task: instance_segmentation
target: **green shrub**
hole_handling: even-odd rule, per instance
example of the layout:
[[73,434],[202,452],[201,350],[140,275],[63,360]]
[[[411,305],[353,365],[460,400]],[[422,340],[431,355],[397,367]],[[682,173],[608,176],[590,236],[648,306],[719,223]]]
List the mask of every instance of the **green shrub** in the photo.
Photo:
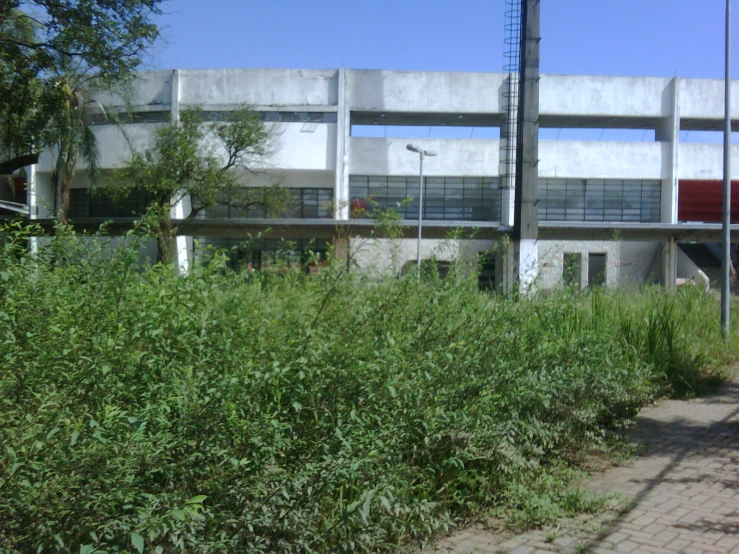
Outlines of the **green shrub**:
[[0,548],[4,552],[290,552],[389,551],[447,530],[465,515],[490,508],[538,524],[558,511],[588,510],[594,504],[576,492],[560,490],[570,466],[603,441],[606,428],[635,413],[642,404],[669,391],[685,394],[697,388],[704,365],[718,367],[737,353],[719,339],[715,301],[694,291],[671,295],[650,288],[637,295],[604,291],[582,296],[567,292],[521,300],[480,294],[473,282],[451,278],[368,279],[337,264],[312,277],[299,272],[235,273],[225,269],[222,256],[182,277],[161,266],[139,268],[136,238],[109,252],[62,232],[35,256],[25,255],[23,232],[10,230],[0,261]]

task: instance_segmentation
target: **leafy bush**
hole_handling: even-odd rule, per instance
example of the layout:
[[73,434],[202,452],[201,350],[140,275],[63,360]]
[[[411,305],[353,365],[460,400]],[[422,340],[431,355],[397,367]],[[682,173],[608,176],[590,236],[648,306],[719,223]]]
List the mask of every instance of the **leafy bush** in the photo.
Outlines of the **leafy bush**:
[[113,250],[61,232],[34,256],[25,253],[25,232],[8,228],[0,265],[0,545],[2,552],[60,551],[89,552],[208,552],[389,551],[449,529],[463,516],[488,508],[507,514],[531,513],[531,523],[548,519],[556,509],[578,511],[592,505],[577,492],[557,490],[580,457],[602,442],[606,428],[635,413],[642,404],[672,389],[683,394],[697,387],[700,367],[710,362],[716,367],[736,354],[720,341],[714,301],[693,291],[671,296],[653,289],[634,296],[604,291],[582,296],[566,292],[523,300],[479,294],[473,283],[463,279],[368,279],[337,264],[312,277],[296,271],[235,274],[225,269],[222,256],[182,277],[161,266],[139,268],[135,235]]

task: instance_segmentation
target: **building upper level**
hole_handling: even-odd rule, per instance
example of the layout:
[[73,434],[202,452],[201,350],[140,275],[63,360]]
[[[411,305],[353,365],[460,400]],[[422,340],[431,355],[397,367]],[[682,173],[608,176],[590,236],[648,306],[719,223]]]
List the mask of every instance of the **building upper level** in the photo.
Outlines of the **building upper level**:
[[[246,104],[259,111],[280,112],[337,112],[340,107],[350,111],[352,124],[412,125],[499,126],[505,106],[505,94],[508,76],[500,73],[467,73],[342,69],[336,70],[266,69],[184,70],[143,71],[126,97],[103,92],[95,97],[105,106],[130,105],[140,122],[157,122],[156,116],[143,114],[170,111],[173,106],[197,106],[206,111],[226,110]],[[557,75],[545,75],[540,80],[540,127],[659,128],[665,118],[679,117],[682,130],[720,129],[723,115],[723,80],[679,78]],[[734,87],[731,111],[739,116],[739,87]],[[733,123],[739,131],[739,118]]]

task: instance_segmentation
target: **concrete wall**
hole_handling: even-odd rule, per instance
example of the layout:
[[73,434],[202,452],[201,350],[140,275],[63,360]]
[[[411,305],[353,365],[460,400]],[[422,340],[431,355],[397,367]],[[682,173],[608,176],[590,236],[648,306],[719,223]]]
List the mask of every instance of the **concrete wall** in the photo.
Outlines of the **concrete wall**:
[[[468,141],[456,139],[424,139],[412,141],[423,148],[436,151],[438,156],[424,159],[424,175],[429,176],[494,176],[498,174],[499,140],[482,140]],[[369,138],[351,137],[350,142],[349,168],[352,175],[379,175],[414,176],[419,174],[419,155],[406,150],[407,139],[382,138]]]
[[619,283],[620,255],[620,243],[616,241],[539,241],[539,273],[536,282],[538,287],[545,288],[553,288],[561,285],[564,267],[563,262],[565,253],[572,253],[581,254],[582,261],[580,282],[582,287],[587,286],[588,278],[588,253],[603,253],[607,254],[606,263],[606,286],[615,286]]
[[[389,273],[397,274],[411,263],[415,267],[417,256],[417,239],[375,239],[351,238],[350,243],[350,253],[357,267],[362,270],[377,275]],[[495,247],[496,241],[437,239],[423,239],[421,246],[421,256],[422,260],[434,258],[439,261],[452,261],[459,260],[470,264],[470,270],[477,262],[477,255]]]
[[246,104],[256,107],[282,107],[303,106],[324,107],[333,106],[337,103],[336,70],[230,69],[228,70],[180,70],[180,103],[184,105],[197,105],[212,109],[224,106]]
[[294,123],[280,123],[271,126],[272,135],[270,148],[273,152],[258,165],[265,168],[273,167],[289,170],[334,170],[336,166],[336,124]]
[[[724,115],[724,81],[719,79],[693,79],[681,78],[679,95],[680,101],[680,118],[711,119],[723,120]],[[733,118],[735,119],[739,113],[739,81],[732,81],[732,102],[731,100]]]
[[333,171],[326,171],[272,169],[262,172],[244,174],[241,184],[245,186],[264,187],[276,185],[289,188],[333,188],[334,182],[334,175]]
[[662,94],[671,79],[667,78],[586,76],[552,75],[542,75],[540,83],[540,109],[542,114],[602,116],[659,117],[666,115],[663,109]]
[[458,113],[500,113],[499,93],[505,75],[493,73],[466,73],[370,70],[347,70],[347,87],[351,109],[361,111],[433,112]]
[[662,274],[662,242],[641,242],[621,241],[620,246],[619,275],[619,284],[623,285],[632,284],[651,283],[660,281]]
[[[723,176],[723,146],[720,144],[707,144],[681,143],[679,146],[679,162],[678,173],[679,179],[699,179],[722,180]],[[739,167],[739,146],[732,146],[731,150],[732,156],[732,168]]]
[[645,143],[582,141],[559,141],[545,140],[540,142],[540,150],[539,177],[639,179],[660,179],[663,175],[669,153],[669,146],[655,142]]
[[[132,150],[142,151],[147,149],[152,141],[154,131],[163,124],[128,124],[123,126],[109,125],[102,125],[93,127],[93,131],[97,138],[100,151],[100,158],[99,162],[101,168],[112,168],[119,167],[130,159]],[[37,171],[44,173],[52,173],[57,155],[52,149],[43,153],[37,165]],[[78,163],[78,169],[86,169],[86,164],[82,158]]]
[[131,106],[135,111],[156,110],[168,110],[172,102],[172,82],[173,70],[157,70],[140,72],[136,81],[130,89],[121,89],[117,92],[101,91],[92,93],[92,98],[106,107],[122,107]]

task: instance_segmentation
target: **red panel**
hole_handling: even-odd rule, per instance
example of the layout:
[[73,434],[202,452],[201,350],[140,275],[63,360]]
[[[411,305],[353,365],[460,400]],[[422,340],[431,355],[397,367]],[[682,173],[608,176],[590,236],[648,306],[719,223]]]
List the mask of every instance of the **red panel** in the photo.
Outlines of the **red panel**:
[[[678,198],[678,221],[694,221],[720,223],[722,208],[722,181],[706,180],[680,180]],[[732,181],[731,214],[731,222],[739,222],[739,181]]]

